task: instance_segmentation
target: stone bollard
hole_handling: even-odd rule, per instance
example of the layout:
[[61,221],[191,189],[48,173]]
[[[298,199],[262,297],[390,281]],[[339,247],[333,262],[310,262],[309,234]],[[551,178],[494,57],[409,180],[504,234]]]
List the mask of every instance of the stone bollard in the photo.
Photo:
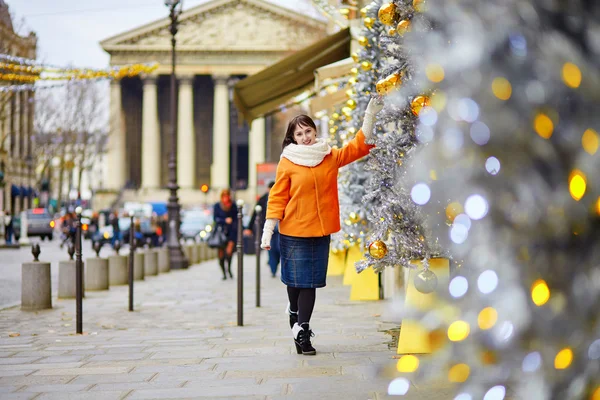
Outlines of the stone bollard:
[[108,257],[109,283],[110,286],[115,285],[128,285],[128,257],[125,255],[114,255]]
[[169,255],[168,249],[166,246],[157,249],[158,253],[158,265],[159,273],[165,273],[170,272],[170,268]]
[[196,243],[194,242],[191,246],[191,255],[190,264],[198,264],[199,262],[199,256],[198,247]]
[[[76,296],[76,261],[73,260],[74,248],[71,243],[68,248],[68,253],[71,259],[67,261],[59,261],[59,269],[58,298],[66,299],[75,298]],[[85,297],[85,283],[84,286],[84,292],[83,297]],[[85,272],[84,274],[84,284],[85,282]]]
[[134,253],[134,280],[143,280],[145,279],[144,262],[144,253],[140,251]]
[[32,253],[34,256],[34,261],[30,263],[26,263],[22,264],[21,298],[21,310],[26,311],[32,311],[52,308],[51,287],[51,267],[49,262],[39,262],[40,249],[39,244],[32,245]]
[[86,290],[109,290],[109,263],[107,259],[96,257],[98,258],[88,258],[85,262],[86,269],[85,274],[85,286]]
[[193,265],[194,264],[193,260],[192,256],[193,258],[192,248],[193,246],[189,244],[185,244],[183,247],[183,249],[185,256],[189,263],[189,265]]
[[154,276],[158,275],[158,254],[155,250],[151,248],[144,252],[144,276]]

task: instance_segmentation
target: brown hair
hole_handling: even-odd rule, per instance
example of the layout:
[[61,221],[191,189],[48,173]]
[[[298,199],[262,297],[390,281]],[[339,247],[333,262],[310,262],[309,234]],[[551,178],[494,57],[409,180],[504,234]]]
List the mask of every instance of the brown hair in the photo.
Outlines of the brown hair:
[[316,126],[312,118],[304,114],[300,114],[292,119],[289,123],[286,132],[282,145],[282,150],[288,145],[292,143],[297,144],[294,138],[294,133],[297,126],[308,126],[312,128],[316,131]]
[[[223,189],[220,193],[220,200],[219,202],[222,209],[227,212],[231,209],[232,205],[231,193],[230,189]],[[225,197],[226,195],[229,199],[231,204],[225,204],[223,201],[223,197]]]

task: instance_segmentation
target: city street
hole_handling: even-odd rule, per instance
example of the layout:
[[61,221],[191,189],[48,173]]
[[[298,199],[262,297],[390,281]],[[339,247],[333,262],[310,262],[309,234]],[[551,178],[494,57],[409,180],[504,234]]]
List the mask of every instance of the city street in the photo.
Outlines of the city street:
[[[21,265],[25,262],[31,262],[33,258],[31,251],[31,245],[15,249],[0,249],[0,310],[7,307],[20,303],[21,297]],[[39,243],[41,248],[40,261],[50,262],[51,266],[53,295],[55,295],[58,287],[58,262],[68,260],[69,258],[66,244],[61,250],[59,247],[61,241],[57,234],[53,241],[41,241],[36,236],[30,239],[32,243]],[[83,240],[83,259],[96,256],[89,240]],[[104,246],[100,256],[105,257],[115,253],[109,246]],[[122,253],[129,251],[128,245],[123,247]]]

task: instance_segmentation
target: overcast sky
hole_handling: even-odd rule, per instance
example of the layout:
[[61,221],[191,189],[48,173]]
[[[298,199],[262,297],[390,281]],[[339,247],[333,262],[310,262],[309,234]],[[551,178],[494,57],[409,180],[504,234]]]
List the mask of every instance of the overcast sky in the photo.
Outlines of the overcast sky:
[[[20,32],[25,33],[32,30],[38,35],[38,60],[46,63],[81,67],[102,68],[108,66],[109,56],[100,48],[99,41],[147,23],[169,16],[163,0],[4,0],[9,7],[16,27],[21,27]],[[319,15],[308,0],[267,0],[272,3],[313,15]],[[210,0],[184,0],[183,6],[185,10],[206,2]]]

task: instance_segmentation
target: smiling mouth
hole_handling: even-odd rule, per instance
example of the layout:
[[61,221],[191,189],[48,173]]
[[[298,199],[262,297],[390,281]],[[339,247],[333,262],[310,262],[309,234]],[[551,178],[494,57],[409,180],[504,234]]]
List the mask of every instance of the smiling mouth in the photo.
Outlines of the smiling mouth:
[[306,144],[310,144],[312,142],[310,141],[305,141],[302,143]]

